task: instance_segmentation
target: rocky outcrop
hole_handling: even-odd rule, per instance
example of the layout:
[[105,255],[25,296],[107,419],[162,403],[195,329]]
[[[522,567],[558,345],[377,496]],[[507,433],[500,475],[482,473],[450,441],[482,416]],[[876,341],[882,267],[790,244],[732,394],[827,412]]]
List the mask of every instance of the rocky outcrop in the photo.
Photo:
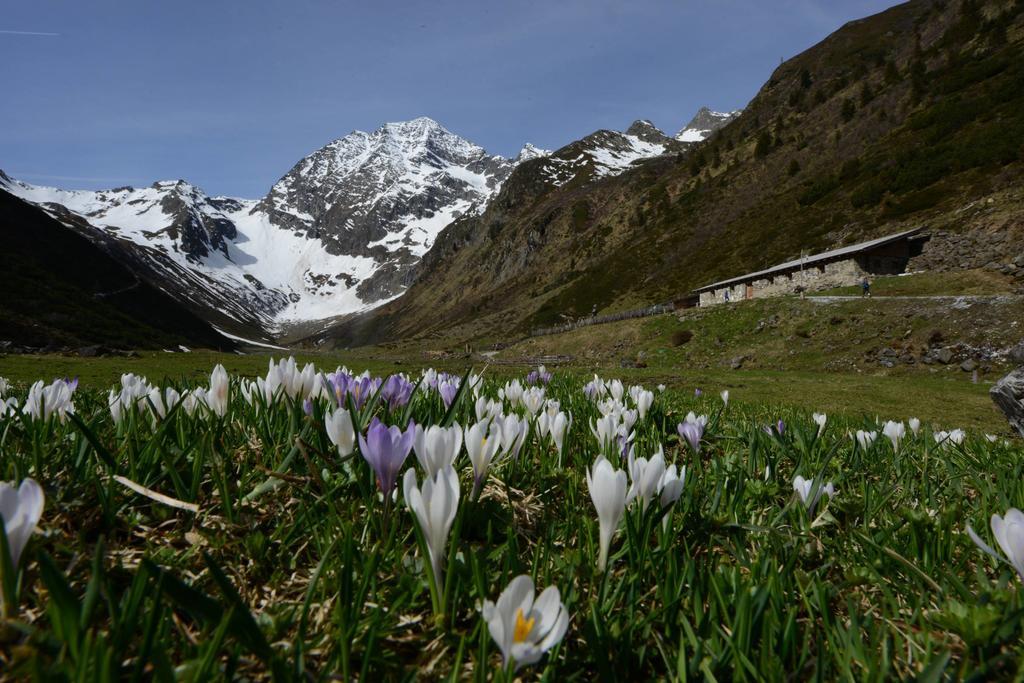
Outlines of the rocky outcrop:
[[907,270],[951,271],[983,268],[1014,277],[1024,282],[1024,229],[1004,226],[995,230],[973,230],[965,232],[935,231],[924,245],[921,254],[911,259]]
[[993,401],[1006,417],[1010,425],[1024,438],[1024,366],[1010,373],[1000,380],[990,391],[990,395]]

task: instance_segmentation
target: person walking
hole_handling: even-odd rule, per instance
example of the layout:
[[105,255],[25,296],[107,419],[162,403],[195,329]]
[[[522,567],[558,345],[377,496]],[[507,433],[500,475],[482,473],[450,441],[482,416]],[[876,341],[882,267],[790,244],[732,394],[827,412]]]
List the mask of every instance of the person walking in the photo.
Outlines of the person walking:
[[869,280],[865,277],[862,281],[861,285],[862,289],[862,297],[871,297],[870,284]]

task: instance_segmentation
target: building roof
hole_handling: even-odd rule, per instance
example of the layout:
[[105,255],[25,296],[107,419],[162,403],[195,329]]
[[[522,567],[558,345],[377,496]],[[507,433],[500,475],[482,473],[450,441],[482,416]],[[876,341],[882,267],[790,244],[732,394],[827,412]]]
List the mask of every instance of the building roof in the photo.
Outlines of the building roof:
[[788,271],[797,269],[842,257],[861,253],[911,236],[919,232],[922,228],[916,228],[906,231],[852,245],[847,246],[779,264],[764,270],[753,272],[693,289],[693,293],[699,293],[766,277]]

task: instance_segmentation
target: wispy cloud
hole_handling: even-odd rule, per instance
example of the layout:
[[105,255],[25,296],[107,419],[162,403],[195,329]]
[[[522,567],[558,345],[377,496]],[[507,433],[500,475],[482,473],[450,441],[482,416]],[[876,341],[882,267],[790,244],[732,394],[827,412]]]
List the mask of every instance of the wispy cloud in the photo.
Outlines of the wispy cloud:
[[61,35],[60,33],[52,32],[18,31],[20,30],[4,30],[0,29],[0,34],[12,35],[31,36],[56,37]]
[[139,178],[109,177],[89,177],[73,176],[55,175],[9,171],[9,175],[16,178],[25,178],[45,180],[53,180],[79,182],[102,183],[110,182],[115,183],[125,183],[138,182]]

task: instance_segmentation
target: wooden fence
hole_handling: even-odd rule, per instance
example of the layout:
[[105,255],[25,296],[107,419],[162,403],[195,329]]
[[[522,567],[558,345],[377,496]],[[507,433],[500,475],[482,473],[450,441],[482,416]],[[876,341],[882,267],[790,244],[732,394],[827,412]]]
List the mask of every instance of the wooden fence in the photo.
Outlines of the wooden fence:
[[534,329],[531,333],[531,337],[559,334],[592,325],[614,322],[629,319],[646,317],[674,312],[675,308],[673,304],[667,303],[605,315],[587,317],[568,323],[551,327]]

